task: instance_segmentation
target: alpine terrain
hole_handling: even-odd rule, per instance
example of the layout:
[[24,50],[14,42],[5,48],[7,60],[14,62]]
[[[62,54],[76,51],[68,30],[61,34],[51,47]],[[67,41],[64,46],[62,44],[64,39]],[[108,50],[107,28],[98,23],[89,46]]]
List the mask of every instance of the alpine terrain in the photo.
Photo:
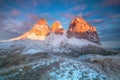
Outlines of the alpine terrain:
[[65,31],[62,25],[59,21],[55,21],[50,28],[46,20],[47,19],[42,18],[37,22],[35,24],[28,32],[26,32],[20,36],[8,40],[0,41],[0,80],[119,80],[120,78],[120,54],[118,51],[109,49],[102,46],[96,28],[88,23],[86,20],[81,17],[75,17],[71,22],[69,27],[67,31]]

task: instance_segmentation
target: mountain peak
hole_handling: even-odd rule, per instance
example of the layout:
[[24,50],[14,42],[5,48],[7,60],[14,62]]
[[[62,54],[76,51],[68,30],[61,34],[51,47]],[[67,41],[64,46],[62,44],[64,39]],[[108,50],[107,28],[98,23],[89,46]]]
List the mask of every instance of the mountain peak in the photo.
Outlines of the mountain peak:
[[93,26],[92,26],[81,17],[76,17],[78,18],[74,18],[71,22],[71,23],[67,32],[68,33],[68,37],[74,37],[82,39],[86,39],[93,42],[100,44],[97,32],[95,27]]
[[[81,17],[77,17],[72,20],[68,30],[67,33],[66,32],[68,38],[74,37],[80,39],[85,39],[95,43],[100,44],[99,38],[95,27],[93,26],[92,26]],[[65,32],[65,31],[62,26],[62,25],[59,21],[55,21],[52,25],[50,29],[48,25],[48,24],[46,20],[47,19],[41,18],[33,27],[33,28],[19,37],[12,39],[9,40],[13,40],[26,39],[26,38],[34,40],[45,40],[46,36],[51,32],[57,34],[64,34]]]
[[42,25],[48,24],[45,18],[41,18],[41,19],[37,21],[37,24]]
[[32,29],[25,33],[21,36],[21,39],[25,39],[26,38],[34,40],[45,40],[46,36],[48,35],[49,31],[48,23],[47,23],[46,19],[42,18],[33,26],[33,28]]
[[52,25],[51,29],[53,33],[54,32],[57,34],[63,34],[65,32],[60,22],[59,21],[55,21]]
[[85,22],[85,20],[81,17],[77,17],[73,18],[73,19],[71,23],[76,22]]
[[59,21],[55,21],[52,25],[52,27],[51,27],[53,32],[57,29],[61,29],[62,27],[61,23]]
[[76,17],[78,18],[74,18],[71,23],[71,25],[70,23],[71,27],[70,26],[68,31],[79,32],[93,31],[96,31],[96,28],[93,26],[92,26],[81,17]]

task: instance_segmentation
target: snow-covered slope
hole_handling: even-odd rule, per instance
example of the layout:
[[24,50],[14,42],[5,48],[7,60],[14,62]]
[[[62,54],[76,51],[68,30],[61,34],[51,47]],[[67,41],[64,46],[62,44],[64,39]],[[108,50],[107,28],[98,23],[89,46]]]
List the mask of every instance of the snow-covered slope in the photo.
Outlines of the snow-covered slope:
[[67,44],[65,43],[70,44],[74,46],[78,46],[81,47],[85,46],[89,44],[98,46],[100,46],[96,44],[84,39],[78,39],[74,37],[73,38],[69,38],[68,39],[67,34],[59,35],[57,35],[53,33],[51,34],[47,37],[47,38],[45,42],[50,45],[53,46],[58,47],[63,44]]
[[[114,52],[110,50],[108,50],[102,47],[101,46],[91,42],[84,39],[70,38],[67,37],[66,34],[61,35],[59,34],[57,35],[53,33],[49,34],[44,41],[38,40],[22,39],[24,40],[17,40],[2,42],[0,42],[0,80],[28,80],[26,79],[33,80],[110,80],[115,79],[119,80],[119,75],[108,78],[109,75],[108,72],[103,72],[105,71],[101,69],[108,69],[106,68],[102,68],[99,65],[105,64],[103,60],[100,59],[102,59],[106,60],[106,57],[101,58],[102,56],[99,57],[99,56],[96,57],[99,63],[94,65],[94,57],[93,57],[89,55],[80,57],[81,55],[92,54],[92,55],[96,54],[105,55],[109,55],[114,54]],[[117,72],[119,65],[117,65],[117,69],[111,71],[111,75],[110,76],[113,75],[114,72],[116,72],[115,74],[119,73],[119,71]],[[114,60],[118,63],[119,63],[119,58],[118,61],[113,58],[111,62],[114,63]],[[110,65],[107,65],[108,68],[112,66],[111,65],[109,62]],[[108,63],[110,59],[109,58],[106,62]],[[88,63],[86,62],[88,59]],[[89,60],[90,58],[90,62]],[[98,65],[98,69],[97,67]]]
[[45,52],[58,53],[56,54],[60,53],[70,56],[76,56],[76,57],[81,55],[90,53],[97,54],[102,54],[103,51],[105,53],[103,53],[104,55],[111,54],[111,50],[106,50],[108,49],[103,48],[99,45],[96,44],[84,39],[79,39],[72,37],[74,38],[68,38],[66,34],[60,35],[61,34],[56,35],[55,33],[50,33],[52,34],[48,35],[44,41],[38,40],[22,39],[24,40],[16,40],[12,41],[0,42],[0,50],[5,50],[6,52],[6,50],[10,52],[10,51],[12,52],[16,51],[14,52],[20,52],[20,50],[22,54],[32,54],[40,52]]
[[[49,52],[53,51],[51,52],[55,51],[58,52],[56,51],[60,52],[58,51],[62,52],[61,51],[66,49],[62,46],[68,45],[66,46],[68,47],[73,47],[71,48],[78,47],[80,48],[86,46],[90,44],[93,45],[98,46],[100,45],[96,45],[96,44],[86,40],[82,39],[70,38],[71,39],[67,38],[66,34],[60,35],[59,34],[57,35],[53,33],[50,34],[50,35],[45,38],[47,39],[43,41],[39,40],[31,40],[29,39],[17,40],[2,42],[0,42],[0,49],[4,49],[15,50],[15,48],[18,48],[23,50],[22,54],[23,53],[34,53],[34,50],[36,54],[36,51],[41,51],[46,52],[50,51]],[[71,45],[73,46],[70,46]]]

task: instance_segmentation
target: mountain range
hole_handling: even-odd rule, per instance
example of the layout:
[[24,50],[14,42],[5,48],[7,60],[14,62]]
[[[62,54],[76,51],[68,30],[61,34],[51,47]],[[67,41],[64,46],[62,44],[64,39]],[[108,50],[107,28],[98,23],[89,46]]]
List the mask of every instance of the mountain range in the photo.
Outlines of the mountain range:
[[67,31],[64,30],[61,23],[59,21],[55,21],[52,25],[50,29],[49,26],[47,22],[44,18],[40,19],[33,27],[33,28],[19,37],[11,39],[10,40],[24,39],[29,38],[27,39],[38,40],[45,40],[46,36],[47,36],[51,33],[55,33],[56,35],[58,34],[62,35],[63,34],[67,34],[67,37],[70,38],[74,37],[78,39],[84,39],[88,40],[97,44],[100,44],[100,41],[95,27],[93,26],[92,26],[81,17],[76,17],[78,18],[75,18],[72,20],[70,25]]
[[102,46],[100,42],[100,40],[95,27],[91,25],[87,22],[81,17],[75,17],[77,18],[73,18],[67,31],[64,30],[61,23],[59,21],[55,21],[50,28],[46,20],[47,19],[42,18],[38,21],[35,24],[31,29],[20,36],[7,40],[1,41],[0,44],[0,80],[119,80],[120,78],[120,74],[119,76],[120,70],[120,54],[118,51],[109,49]]

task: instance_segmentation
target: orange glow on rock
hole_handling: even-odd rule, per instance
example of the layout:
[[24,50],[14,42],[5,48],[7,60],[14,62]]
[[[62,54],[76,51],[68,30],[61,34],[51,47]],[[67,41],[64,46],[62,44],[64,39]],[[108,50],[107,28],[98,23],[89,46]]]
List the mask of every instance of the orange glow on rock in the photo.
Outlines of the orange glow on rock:
[[48,25],[48,24],[45,18],[42,18],[36,23],[40,25],[46,25],[44,24]]
[[88,23],[81,17],[79,17],[74,19],[73,19],[70,25],[70,27],[68,31],[71,31],[79,33],[82,32],[83,33],[84,32],[91,31],[96,32],[96,28],[93,26],[92,26]]
[[21,39],[30,38],[28,39],[37,40],[45,40],[45,38],[48,34],[49,33],[49,29],[47,21],[43,18],[39,20],[33,27],[33,28],[21,36]]
[[65,31],[62,27],[61,23],[59,21],[55,21],[52,25],[51,30],[53,31],[51,32],[60,33],[64,33]]
[[[46,36],[51,32],[54,32],[56,34],[64,34],[65,32],[65,31],[62,26],[60,22],[59,21],[55,21],[52,25],[50,29],[48,25],[48,24],[46,20],[46,19],[43,18],[41,19],[34,25],[32,29],[20,36],[16,38],[9,39],[10,41],[13,40],[26,39],[26,38],[34,40],[45,40]],[[67,32],[67,33],[71,35],[73,32],[73,34],[76,33],[77,37],[81,37],[85,38],[85,35],[82,34],[86,33],[85,34],[87,33],[96,34],[97,37],[97,35],[96,28],[93,26],[92,26],[88,23],[81,17],[76,17],[78,18],[74,18],[71,23]],[[98,37],[97,38],[98,40]]]

